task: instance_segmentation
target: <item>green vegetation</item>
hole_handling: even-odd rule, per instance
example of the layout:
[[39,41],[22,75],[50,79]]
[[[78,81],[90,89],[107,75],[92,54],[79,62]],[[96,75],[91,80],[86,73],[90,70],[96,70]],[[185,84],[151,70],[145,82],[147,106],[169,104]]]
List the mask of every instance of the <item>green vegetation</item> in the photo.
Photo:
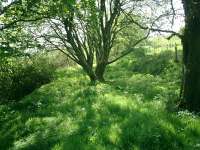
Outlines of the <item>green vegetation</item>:
[[5,105],[0,105],[0,149],[4,150],[8,149],[19,150],[17,149],[40,150],[90,150],[116,150],[120,149],[129,150],[200,150],[200,118],[196,115],[192,114],[187,111],[181,111],[177,109],[176,104],[179,95],[181,64],[174,62],[174,51],[164,51],[157,53],[150,53],[145,49],[139,49],[131,55],[108,67],[105,74],[106,83],[99,83],[95,86],[89,85],[89,79],[80,68],[76,67],[70,68],[62,68],[57,70],[54,81],[43,86],[24,98],[19,103],[12,103]]
[[[200,150],[200,72],[199,68],[200,60],[200,17],[199,0],[192,1],[186,0],[176,1],[148,0],[50,0],[46,1],[40,0],[0,0],[0,150]],[[180,26],[181,22],[185,17],[185,25]],[[175,30],[179,26],[179,31]]]
[[48,83],[53,80],[53,75],[57,67],[51,62],[47,59],[47,57],[36,55],[38,56],[32,56],[32,58],[24,57],[10,57],[2,59],[2,61],[0,58],[0,104],[1,102],[5,102],[8,100],[19,100],[26,95],[29,94],[35,89],[46,83]]

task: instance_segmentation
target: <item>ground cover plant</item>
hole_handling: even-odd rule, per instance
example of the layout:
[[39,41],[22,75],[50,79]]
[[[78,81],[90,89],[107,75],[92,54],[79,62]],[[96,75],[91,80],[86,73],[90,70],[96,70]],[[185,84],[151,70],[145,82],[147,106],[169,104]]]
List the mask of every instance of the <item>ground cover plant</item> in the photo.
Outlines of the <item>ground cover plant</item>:
[[[38,150],[43,149],[48,150],[72,150],[77,149],[106,150],[110,149],[141,150],[181,150],[196,150],[200,149],[200,118],[196,115],[187,111],[177,109],[176,105],[176,101],[179,95],[180,77],[181,72],[180,63],[175,63],[173,57],[174,51],[161,51],[157,54],[147,54],[145,49],[136,50],[132,55],[109,67],[106,73],[107,83],[101,83],[91,86],[89,83],[89,79],[79,67],[67,68],[58,69],[55,75],[56,79],[52,82],[43,86],[24,98],[18,104],[0,105],[0,149],[23,149]],[[164,65],[162,69],[160,63]],[[137,69],[138,63],[140,67]]]

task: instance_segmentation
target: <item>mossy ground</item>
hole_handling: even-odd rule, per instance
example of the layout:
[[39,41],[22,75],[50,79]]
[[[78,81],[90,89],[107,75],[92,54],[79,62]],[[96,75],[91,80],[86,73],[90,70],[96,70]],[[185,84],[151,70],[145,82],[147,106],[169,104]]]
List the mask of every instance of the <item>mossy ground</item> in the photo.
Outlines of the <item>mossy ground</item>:
[[120,61],[108,67],[105,78],[109,81],[105,84],[99,83],[95,86],[91,86],[88,79],[79,68],[64,68],[57,71],[55,80],[49,84],[43,86],[24,98],[16,104],[0,105],[0,149],[3,150],[9,149],[14,150],[24,149],[25,150],[200,150],[200,118],[196,115],[192,114],[187,111],[181,111],[176,108],[176,102],[179,94],[180,74],[180,65],[173,62],[173,52],[164,52],[153,55],[147,55],[144,51],[136,52]]

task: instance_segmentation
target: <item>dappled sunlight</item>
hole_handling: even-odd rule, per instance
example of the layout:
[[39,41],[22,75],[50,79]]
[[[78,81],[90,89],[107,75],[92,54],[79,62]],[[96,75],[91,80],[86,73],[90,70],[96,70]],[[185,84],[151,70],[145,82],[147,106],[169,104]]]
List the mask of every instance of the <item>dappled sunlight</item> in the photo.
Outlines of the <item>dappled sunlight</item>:
[[0,150],[200,150],[200,71],[199,66],[200,58],[200,0],[74,0],[22,0],[0,0]]
[[82,72],[78,69],[62,69],[57,72],[57,79],[49,84],[43,86],[39,89],[35,90],[32,94],[27,96],[20,102],[16,105],[11,104],[9,109],[1,105],[1,110],[6,116],[1,122],[0,138],[1,142],[0,148],[9,149],[28,149],[32,150],[43,149],[59,150],[86,149],[96,150],[119,149],[149,150],[162,149],[195,149],[199,148],[200,126],[200,121],[199,117],[193,115],[185,112],[169,112],[166,110],[168,101],[171,95],[175,94],[174,88],[174,84],[170,84],[163,78],[149,74],[136,73],[131,70],[123,71],[119,70],[115,70],[115,74],[119,77],[115,80],[112,79],[112,74],[107,73],[108,80],[114,80],[105,84],[99,83],[93,86],[89,85],[89,80],[82,74],[79,73]]

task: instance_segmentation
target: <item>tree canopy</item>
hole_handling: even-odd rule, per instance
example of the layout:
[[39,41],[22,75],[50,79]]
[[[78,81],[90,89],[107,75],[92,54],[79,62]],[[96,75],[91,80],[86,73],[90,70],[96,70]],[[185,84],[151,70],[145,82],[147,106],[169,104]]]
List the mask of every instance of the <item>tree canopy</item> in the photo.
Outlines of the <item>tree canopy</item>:
[[[63,0],[53,1],[43,1],[39,0],[29,1],[25,1],[15,0],[2,7],[1,15],[3,24],[1,30],[11,27],[21,26],[25,32],[30,34],[33,40],[37,42],[36,47],[41,49],[54,50],[59,50],[81,66],[88,75],[92,81],[99,80],[104,81],[103,75],[107,65],[112,63],[132,52],[136,46],[149,37],[151,31],[165,32],[180,36],[179,34],[171,30],[163,29],[163,21],[167,19],[172,25],[174,21],[175,9],[170,5],[171,1],[157,1],[151,0],[149,1],[141,0],[142,1],[134,0],[82,0],[78,1],[74,0],[67,1]],[[139,32],[143,30],[139,37],[135,36],[134,42],[132,44],[131,48],[122,51],[114,58],[110,59],[110,53],[112,53],[114,44],[116,43],[118,35],[130,25]],[[160,9],[160,12],[154,13],[155,9]]]

